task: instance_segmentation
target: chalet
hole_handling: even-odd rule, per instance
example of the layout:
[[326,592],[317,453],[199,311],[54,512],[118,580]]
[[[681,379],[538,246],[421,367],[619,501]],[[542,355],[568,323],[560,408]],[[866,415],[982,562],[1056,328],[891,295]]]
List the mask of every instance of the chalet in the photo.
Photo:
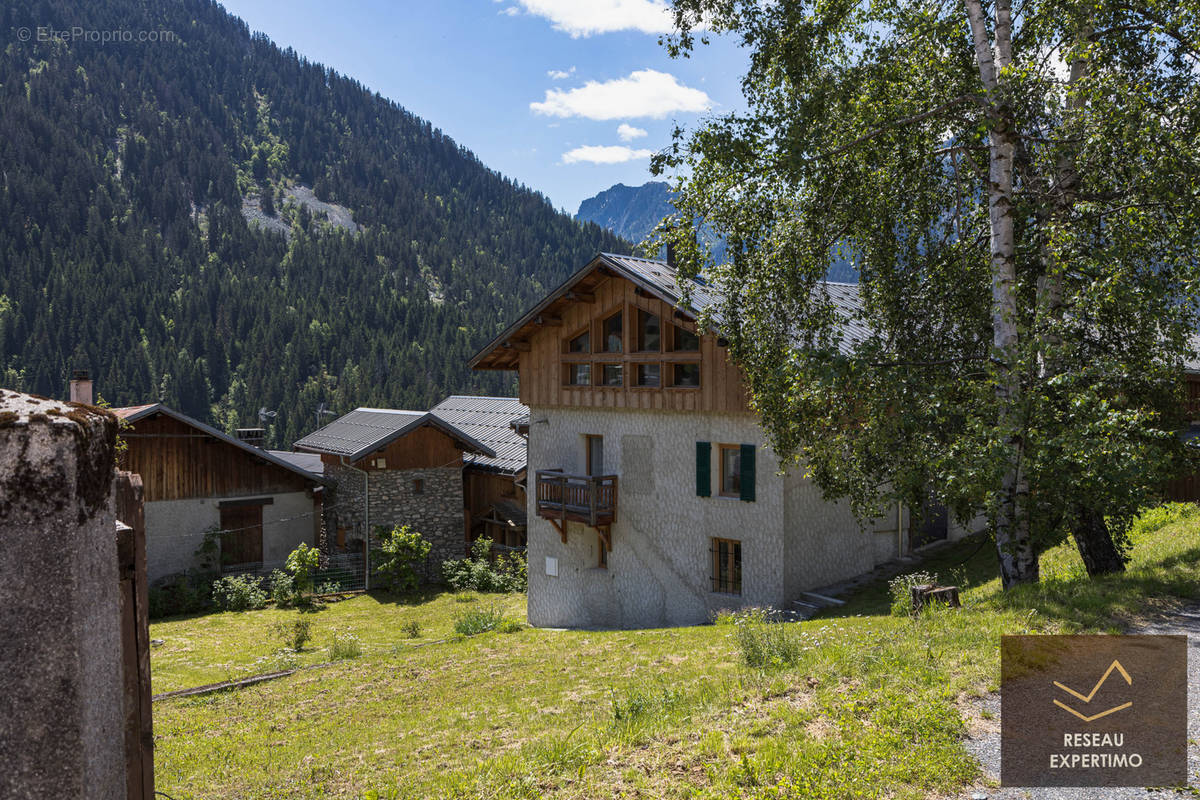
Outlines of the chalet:
[[[795,469],[782,475],[749,403],[742,378],[717,330],[697,326],[698,310],[717,300],[710,287],[696,281],[687,306],[672,270],[662,261],[601,253],[474,356],[472,368],[518,371],[520,401],[529,407],[528,468],[533,484],[528,500],[529,620],[533,625],[643,627],[699,623],[720,609],[751,605],[786,608],[808,590],[859,574],[926,541],[963,535],[941,514],[919,530],[908,530],[912,517],[904,508],[862,527],[845,505],[824,500],[819,489]],[[853,323],[859,305],[856,285],[829,284],[830,296],[846,316],[845,347],[866,330]]]
[[359,549],[374,529],[408,524],[433,544],[425,577],[438,577],[437,565],[448,559],[462,558],[472,537],[487,532],[495,541],[524,545],[523,489],[516,486],[524,473],[525,441],[510,425],[525,409],[513,398],[451,397],[430,412],[371,408],[358,408],[294,443],[296,451],[320,454],[326,476],[334,486],[334,499],[327,505],[326,522],[334,548]]
[[315,545],[320,540],[323,478],[263,449],[222,432],[159,403],[145,405],[110,409],[128,425],[120,434],[126,443],[119,468],[141,474],[144,486],[147,574],[151,581],[199,566],[196,554],[208,533],[220,529],[220,564],[223,569],[260,571],[264,564],[281,564],[302,541]]

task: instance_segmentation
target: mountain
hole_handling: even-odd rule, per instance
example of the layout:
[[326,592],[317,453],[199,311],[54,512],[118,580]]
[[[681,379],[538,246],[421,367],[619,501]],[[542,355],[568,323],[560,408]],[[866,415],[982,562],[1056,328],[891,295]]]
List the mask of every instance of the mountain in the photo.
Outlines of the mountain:
[[666,182],[651,181],[637,187],[617,184],[582,202],[576,216],[578,220],[594,223],[633,243],[639,243],[646,239],[661,219],[675,211],[669,186]]
[[209,0],[90,0],[85,11],[69,0],[0,1],[0,30],[168,31],[155,41],[97,42],[40,36],[15,37],[0,55],[0,386],[61,397],[71,369],[89,369],[103,398],[117,405],[161,401],[225,429],[257,423],[260,407],[276,412],[270,444],[284,447],[315,426],[320,402],[339,414],[359,405],[427,408],[451,392],[511,393],[516,387],[512,376],[468,371],[466,361],[478,346],[599,250],[629,251],[629,244],[601,228],[556,212],[547,199],[486,167],[472,153],[426,122],[345,76],[275,45]]

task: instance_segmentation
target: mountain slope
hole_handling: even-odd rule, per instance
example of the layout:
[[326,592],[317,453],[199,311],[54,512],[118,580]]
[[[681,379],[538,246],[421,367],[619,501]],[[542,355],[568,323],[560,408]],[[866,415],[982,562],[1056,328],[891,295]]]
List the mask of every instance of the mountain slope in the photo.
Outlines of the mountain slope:
[[592,222],[615,233],[625,239],[635,243],[643,241],[664,216],[674,213],[675,209],[671,202],[672,196],[668,183],[652,181],[637,187],[617,184],[582,202],[575,218],[587,222]]
[[9,1],[0,6],[3,29],[31,28],[172,31],[174,41],[105,44],[13,40],[0,57],[0,385],[60,396],[71,369],[90,369],[104,398],[117,404],[160,400],[224,427],[255,423],[260,406],[277,411],[271,443],[285,446],[314,426],[318,402],[340,413],[358,405],[429,406],[449,392],[511,392],[512,378],[468,372],[464,362],[502,325],[599,250],[628,250],[627,242],[556,212],[545,198],[496,173],[431,125],[347,78],[277,47],[207,0],[94,0],[84,13],[67,0],[42,0],[27,6]]

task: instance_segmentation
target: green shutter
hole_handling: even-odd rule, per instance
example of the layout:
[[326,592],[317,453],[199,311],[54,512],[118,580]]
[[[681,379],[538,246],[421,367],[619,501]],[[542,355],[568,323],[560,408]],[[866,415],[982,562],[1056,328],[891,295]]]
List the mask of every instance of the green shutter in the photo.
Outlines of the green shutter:
[[755,446],[751,444],[741,444],[740,449],[740,500],[750,502],[755,501],[756,497],[755,492],[756,475]]
[[711,442],[699,441],[696,445],[696,495],[703,497],[711,496]]

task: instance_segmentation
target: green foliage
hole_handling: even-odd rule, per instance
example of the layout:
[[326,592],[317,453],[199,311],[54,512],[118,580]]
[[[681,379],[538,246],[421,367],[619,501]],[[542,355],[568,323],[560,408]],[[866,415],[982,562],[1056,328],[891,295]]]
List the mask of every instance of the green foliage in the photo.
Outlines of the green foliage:
[[410,620],[403,624],[401,629],[407,638],[420,638],[422,630],[420,623],[416,620]]
[[316,587],[315,593],[318,595],[328,595],[339,594],[343,592],[343,586],[339,581],[333,580],[326,580]]
[[745,665],[757,668],[770,668],[794,665],[812,645],[799,624],[772,622],[764,609],[752,608],[737,613],[733,619],[735,637]]
[[464,636],[471,636],[498,629],[506,620],[502,609],[494,605],[473,608],[455,616],[453,630],[458,634]]
[[285,562],[285,568],[293,577],[296,596],[301,599],[312,593],[313,585],[312,573],[318,568],[320,559],[320,551],[303,542],[289,554]]
[[[341,412],[362,405],[426,409],[453,390],[499,395],[514,390],[511,375],[470,370],[466,363],[476,348],[599,250],[628,251],[628,244],[594,225],[577,223],[540,195],[493,171],[441,131],[353,80],[279,48],[213,3],[153,5],[127,0],[100,0],[95,17],[134,30],[174,30],[178,41],[107,48],[66,40],[7,41],[0,53],[0,156],[7,176],[0,188],[0,379],[0,385],[58,397],[71,368],[90,369],[116,406],[160,401],[227,430],[254,421],[262,405],[279,412],[267,436],[278,447],[312,430],[319,402]],[[318,199],[350,209],[359,232],[337,228],[287,194],[297,186],[311,187]],[[290,219],[287,233],[267,229],[242,215],[244,197],[274,191],[279,213]],[[50,0],[26,23],[69,29],[77,11],[68,0]]]
[[269,594],[271,599],[278,608],[287,608],[296,601],[295,581],[292,575],[275,568],[271,573],[268,579]]
[[307,618],[302,618],[276,622],[272,627],[272,632],[277,639],[282,641],[284,645],[296,653],[302,652],[305,644],[311,639],[311,623]]
[[362,646],[361,639],[351,631],[339,631],[334,633],[329,650],[331,660],[345,660],[359,657],[362,653]]
[[379,543],[379,547],[372,556],[376,571],[382,580],[383,587],[394,593],[403,593],[416,591],[421,583],[414,567],[426,559],[431,551],[432,545],[418,532],[411,529],[408,525],[394,527],[390,530],[381,527],[376,529],[376,539]]
[[242,611],[262,608],[266,605],[267,593],[263,590],[260,578],[253,575],[230,575],[218,579],[212,583],[212,599],[214,607],[226,611]]
[[1193,503],[1167,503],[1144,511],[1130,524],[1129,539],[1135,542],[1168,526],[1187,521],[1194,522],[1200,515],[1200,507]]
[[172,575],[148,588],[148,613],[150,618],[161,618],[207,611],[212,607],[213,581],[211,574],[194,571]]
[[443,579],[453,590],[508,593],[527,591],[527,561],[525,555],[519,552],[501,553],[489,560],[493,540],[482,536],[472,543],[470,556],[465,559],[444,561],[442,567]]
[[204,533],[201,543],[193,553],[200,571],[204,573],[215,573],[219,571],[220,565],[220,555],[221,533],[219,525],[211,525]]
[[930,573],[923,571],[918,571],[911,573],[899,575],[891,579],[888,583],[889,593],[892,601],[890,611],[893,616],[909,616],[912,612],[912,605],[911,590],[913,586],[935,584],[939,583],[937,573]]

